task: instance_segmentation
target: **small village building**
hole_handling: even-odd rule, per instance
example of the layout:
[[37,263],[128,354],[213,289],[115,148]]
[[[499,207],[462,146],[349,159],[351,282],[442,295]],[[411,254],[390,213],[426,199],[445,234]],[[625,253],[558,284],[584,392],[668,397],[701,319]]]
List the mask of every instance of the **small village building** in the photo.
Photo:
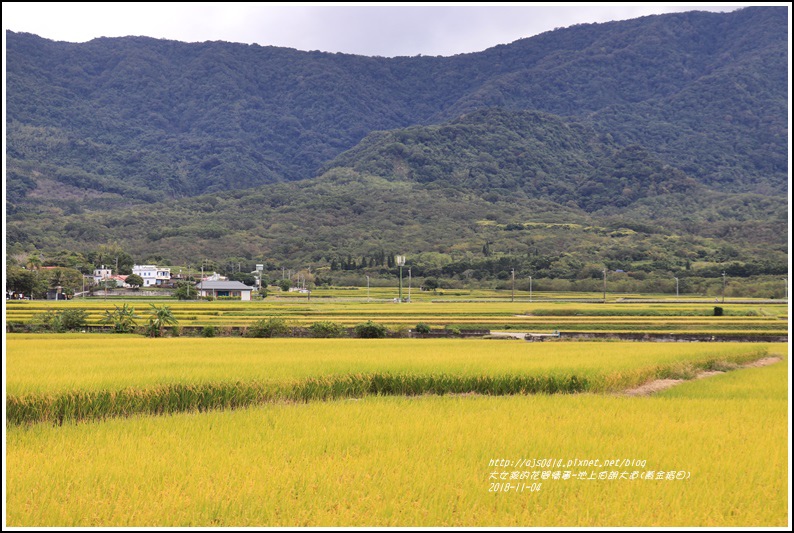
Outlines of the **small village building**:
[[102,264],[101,268],[94,269],[93,274],[93,279],[96,284],[100,284],[103,281],[110,278],[112,275],[112,269],[104,267],[106,266]]
[[170,268],[159,268],[154,265],[133,265],[133,274],[140,276],[144,282],[143,287],[161,286],[169,282],[171,278]]
[[216,298],[221,297],[230,297],[235,298],[239,297],[243,301],[250,301],[252,292],[254,288],[246,285],[238,281],[204,281],[196,285],[199,296]]
[[116,287],[125,288],[130,288],[131,286],[125,282],[128,276],[124,275],[110,275],[109,279],[116,282]]

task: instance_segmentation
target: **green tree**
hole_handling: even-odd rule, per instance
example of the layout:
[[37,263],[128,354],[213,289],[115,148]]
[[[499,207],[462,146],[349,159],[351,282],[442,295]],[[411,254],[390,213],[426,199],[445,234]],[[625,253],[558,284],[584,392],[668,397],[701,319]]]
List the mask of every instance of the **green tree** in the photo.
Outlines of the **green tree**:
[[87,272],[91,271],[93,269],[93,265],[89,262],[83,254],[72,250],[61,250],[56,253],[47,257],[44,264],[51,266],[58,266],[71,268]]
[[25,265],[28,270],[37,270],[42,264],[42,260],[40,256],[34,254],[30,254]]
[[174,316],[169,307],[165,305],[158,307],[153,304],[150,304],[150,315],[147,327],[147,333],[152,337],[161,337],[166,326],[174,326],[178,324],[178,320]]
[[129,285],[134,289],[138,289],[139,287],[143,286],[144,282],[143,278],[141,276],[134,274],[129,274],[126,279],[125,282]]
[[83,282],[83,274],[78,270],[64,267],[55,269],[51,271],[39,271],[46,281],[47,288],[55,289],[60,286],[65,294],[73,294],[82,288]]
[[96,267],[103,265],[114,268],[118,267],[116,274],[132,274],[132,268],[134,264],[133,258],[126,252],[122,248],[117,242],[107,244],[103,244],[98,247],[96,251],[87,254],[88,260]]
[[29,296],[33,293],[37,283],[36,272],[22,268],[10,268],[7,270],[6,285],[6,290],[24,294]]
[[189,282],[179,282],[176,288],[173,293],[173,296],[180,300],[189,300],[196,299],[198,292],[193,284]]
[[61,269],[54,270],[49,279],[49,285],[51,289],[62,288],[66,282],[65,275]]
[[439,283],[437,279],[433,278],[426,278],[423,284],[423,288],[426,290],[431,290],[435,293],[439,286]]
[[228,276],[229,280],[234,281],[239,281],[249,286],[256,286],[256,278],[253,274],[241,272],[236,272],[238,273],[233,273]]
[[292,286],[292,284],[290,280],[286,279],[283,279],[279,281],[277,285],[280,287],[283,292],[287,292]]

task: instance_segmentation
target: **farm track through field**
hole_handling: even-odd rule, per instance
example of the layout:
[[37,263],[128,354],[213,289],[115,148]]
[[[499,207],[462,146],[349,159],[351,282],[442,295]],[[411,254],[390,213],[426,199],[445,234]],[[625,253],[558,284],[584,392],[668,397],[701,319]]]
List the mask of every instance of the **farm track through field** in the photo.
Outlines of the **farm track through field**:
[[[662,391],[691,380],[683,379],[657,379],[637,387],[631,388],[618,393],[616,395],[627,396],[647,396]],[[705,370],[696,374],[693,379],[702,379],[718,375],[723,374],[727,371],[740,369],[766,366],[780,362],[782,358],[775,356],[766,357],[740,365],[733,368],[728,367],[723,370]]]

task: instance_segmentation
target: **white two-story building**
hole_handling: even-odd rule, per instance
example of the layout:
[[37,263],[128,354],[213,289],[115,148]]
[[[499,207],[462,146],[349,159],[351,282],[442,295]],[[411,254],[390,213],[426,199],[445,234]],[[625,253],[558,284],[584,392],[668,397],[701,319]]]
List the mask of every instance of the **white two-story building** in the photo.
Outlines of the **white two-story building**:
[[154,265],[133,265],[133,273],[141,277],[144,282],[143,287],[159,286],[169,281],[171,277],[170,268],[159,268]]
[[102,264],[101,268],[94,269],[93,274],[93,279],[95,284],[99,285],[105,280],[109,279],[112,275],[112,269],[104,267],[106,266]]

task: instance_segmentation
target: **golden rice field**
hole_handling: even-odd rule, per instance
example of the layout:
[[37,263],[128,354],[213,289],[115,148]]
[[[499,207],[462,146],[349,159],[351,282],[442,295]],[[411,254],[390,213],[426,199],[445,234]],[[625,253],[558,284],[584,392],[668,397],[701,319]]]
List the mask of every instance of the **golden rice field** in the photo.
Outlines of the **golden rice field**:
[[[714,303],[690,304],[673,303],[639,304],[565,302],[487,301],[415,301],[409,304],[315,299],[310,302],[292,299],[251,302],[227,301],[206,302],[159,301],[156,305],[168,305],[181,326],[207,326],[244,328],[263,318],[276,317],[285,319],[291,326],[306,327],[316,322],[329,321],[349,327],[370,320],[395,328],[413,328],[420,322],[436,328],[448,326],[467,327],[480,327],[493,330],[506,329],[543,333],[558,331],[585,332],[652,332],[772,334],[785,335],[788,329],[787,304],[724,304],[725,316],[713,316]],[[86,310],[88,324],[97,326],[108,311],[122,305],[122,301],[81,300],[65,302],[27,301],[9,303],[7,307],[7,322],[32,323],[47,311],[73,308]],[[150,307],[148,302],[125,300],[139,314],[138,324],[144,324]]]
[[[7,526],[299,526],[618,527],[622,526],[785,527],[788,521],[788,357],[769,367],[738,370],[685,384],[652,397],[625,397],[613,394],[381,396],[308,403],[280,402],[246,409],[109,419],[100,423],[7,425]],[[285,381],[311,373],[301,339],[250,341],[255,348],[216,339],[202,339],[209,351],[187,339],[97,339],[82,362],[75,337],[50,339],[50,359],[39,340],[9,336],[9,393],[129,385],[144,387],[166,380],[193,381],[258,377]],[[740,358],[749,348],[730,345],[577,344],[545,346],[495,341],[349,341],[314,350],[323,373],[344,372],[363,365],[392,372],[547,372],[559,368],[608,376],[688,359]],[[132,340],[148,341],[150,349],[133,348]],[[568,461],[602,461],[598,464],[568,466]],[[786,351],[788,346],[764,346],[764,351]]]
[[[610,527],[631,526],[782,527],[788,521],[788,343],[535,342],[474,339],[378,339],[248,338],[239,336],[154,338],[94,333],[6,334],[6,525],[24,527],[67,526],[229,526]],[[169,306],[181,325],[243,328],[263,318],[280,317],[297,328],[328,320],[349,327],[370,320],[395,328],[465,326],[533,332],[574,331],[788,334],[786,305],[725,303],[725,316],[713,316],[714,303],[618,303],[432,300],[429,294],[409,304],[336,299],[269,299],[264,302],[155,302]],[[8,302],[7,322],[30,323],[47,310],[83,308],[94,326],[122,300],[57,302]],[[650,397],[624,397],[620,391],[660,378],[692,379],[701,370],[727,370],[769,355],[783,360],[769,367],[734,370],[708,379],[692,381]],[[145,322],[150,303],[127,300]]]
[[492,341],[457,339],[337,339],[165,338],[155,339],[134,335],[93,334],[9,334],[7,338],[6,385],[8,395],[47,394],[80,390],[114,390],[127,387],[142,388],[178,383],[197,384],[204,383],[260,381],[274,383],[291,383],[309,378],[380,372],[395,375],[415,375],[500,376],[520,374],[576,375],[589,379],[598,391],[630,385],[646,377],[645,372],[687,363],[700,364],[716,361],[740,362],[759,358],[771,351],[780,352],[785,345],[754,343],[646,343],[624,342],[530,343],[519,341]]

